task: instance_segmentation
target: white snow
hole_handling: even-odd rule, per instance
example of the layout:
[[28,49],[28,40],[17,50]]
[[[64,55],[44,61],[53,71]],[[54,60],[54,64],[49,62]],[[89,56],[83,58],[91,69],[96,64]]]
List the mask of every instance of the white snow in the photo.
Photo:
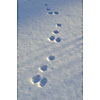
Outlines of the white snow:
[[[82,70],[83,72],[82,65],[82,13],[82,0],[18,0],[18,100],[82,100]],[[40,88],[36,85],[33,84],[31,79],[35,74],[40,74],[42,78],[43,76],[47,77],[48,81],[46,85],[42,88]],[[55,29],[59,30],[59,34],[55,35],[57,37],[61,37],[61,42],[59,43],[48,41],[48,38],[53,35],[52,33]],[[44,4],[48,4],[48,9],[49,7],[50,8],[52,12],[57,11],[60,13],[57,15],[48,15],[47,12],[49,12],[45,9],[47,8]],[[45,64],[48,65],[48,70],[45,72],[41,72],[37,69],[41,66]],[[47,61],[47,57],[51,55],[55,55],[55,60],[53,61]],[[59,22],[62,26],[60,27],[56,27],[56,26]]]

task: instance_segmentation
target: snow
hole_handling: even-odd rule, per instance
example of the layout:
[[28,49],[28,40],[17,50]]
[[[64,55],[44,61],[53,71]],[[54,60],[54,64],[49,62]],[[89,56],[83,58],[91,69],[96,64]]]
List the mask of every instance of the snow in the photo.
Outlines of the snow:
[[[83,64],[82,59],[82,44],[83,40],[82,35],[83,37],[82,30],[82,0],[18,0],[18,100],[82,100],[82,77],[83,67],[82,69]],[[39,75],[43,78],[44,77],[46,77],[48,81],[47,82],[45,86],[41,88],[36,84],[32,84],[32,80],[31,80],[35,75]],[[53,35],[57,38],[59,37],[61,38],[61,42],[60,43],[48,41],[48,38]],[[39,68],[43,65],[48,65],[48,71],[44,72],[39,71]],[[52,55],[56,58],[52,61],[47,60],[47,56],[48,57]],[[55,30],[58,30],[60,33],[55,35],[51,33]],[[47,7],[52,13],[53,11],[53,14],[49,15],[48,12]],[[61,24],[61,27],[57,27],[57,24]],[[55,12],[59,12],[59,14],[54,14],[54,11]]]

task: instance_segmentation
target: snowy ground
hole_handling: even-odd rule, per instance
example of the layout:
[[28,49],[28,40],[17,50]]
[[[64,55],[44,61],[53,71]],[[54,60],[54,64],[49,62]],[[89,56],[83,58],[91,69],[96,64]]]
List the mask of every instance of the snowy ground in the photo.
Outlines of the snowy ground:
[[[82,64],[82,35],[82,0],[18,0],[18,100],[82,100],[82,71],[83,73]],[[37,75],[40,75],[42,80],[43,76],[47,78],[47,82],[45,86],[41,88],[38,84],[33,84],[32,78]],[[59,37],[61,38],[61,42],[57,43],[54,41],[50,41],[47,39],[51,36],[55,36],[55,38]],[[47,65],[47,71],[43,72],[41,72],[39,68],[43,65]],[[48,61],[47,57],[52,55],[56,58],[52,61]],[[59,31],[60,32],[56,35],[52,33],[55,29]],[[56,23],[57,24],[61,24],[61,27],[57,27]],[[59,14],[54,14],[54,12],[59,12]],[[52,14],[48,14],[48,12],[52,12]],[[47,9],[47,8],[51,10],[47,10]]]

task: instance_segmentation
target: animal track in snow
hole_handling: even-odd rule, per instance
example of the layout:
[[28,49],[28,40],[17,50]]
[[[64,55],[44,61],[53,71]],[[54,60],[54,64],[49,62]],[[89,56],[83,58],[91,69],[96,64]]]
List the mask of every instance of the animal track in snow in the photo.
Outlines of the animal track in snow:
[[56,27],[61,27],[63,25],[59,24],[56,24]]
[[46,85],[48,80],[47,79],[46,77],[41,78],[41,76],[39,75],[35,75],[34,78],[33,76],[31,80],[32,84],[37,84],[37,86],[41,88],[45,86]]
[[49,15],[53,15],[53,12],[51,11],[48,12]]
[[48,39],[48,41],[59,43],[61,42],[61,38],[59,37],[54,38],[56,37],[54,36],[50,36]]
[[32,81],[31,79],[32,84],[38,83],[41,79],[41,76],[39,75],[34,75],[36,76],[32,77]]
[[59,37],[58,36],[55,40],[56,44],[57,43],[61,42],[61,38]]
[[54,12],[49,10],[51,10],[49,7],[48,9],[48,4],[45,4],[43,5],[47,7],[46,10],[48,11],[48,15],[58,15],[60,13],[58,11],[54,11]]
[[50,11],[50,8],[45,9],[48,11]]
[[54,14],[57,15],[60,13],[57,11],[55,11]]
[[56,34],[60,33],[59,32],[58,30],[55,30],[51,33]]
[[44,6],[48,6],[48,4],[44,4]]
[[49,10],[51,9],[47,9],[49,12],[47,13],[50,15],[58,15],[59,13],[60,12],[55,12],[49,11]]
[[55,56],[51,55],[52,56],[47,57],[47,61],[51,61],[55,60]]
[[55,37],[56,36],[51,36],[47,39],[50,41],[54,41]]
[[40,67],[39,70],[40,72],[44,72],[47,71],[48,67],[47,65],[44,65]]
[[38,87],[42,88],[43,87],[47,84],[47,80],[48,81],[46,77],[43,77],[39,83],[38,82]]
[[[48,80],[46,77],[41,78],[41,76],[39,75],[35,75],[35,76],[31,78],[31,80],[32,84],[36,84],[35,83],[39,86],[37,87],[41,87],[41,88],[45,86],[47,84]],[[53,36],[53,35],[48,38],[49,41],[53,41],[57,43],[61,42],[61,38],[59,37],[54,38],[56,37],[54,36],[60,33],[59,32],[58,30],[54,30],[52,33],[55,35]],[[47,3],[43,5],[46,6],[46,10],[48,11],[47,14],[50,15],[57,15],[60,13],[57,11],[52,12],[50,8],[48,8],[48,4]],[[43,65],[39,67],[39,71],[42,72],[46,72],[48,69],[48,65]],[[51,55],[47,57],[47,61],[51,61],[55,60],[55,56],[53,55]],[[62,26],[59,22],[57,25],[56,23],[56,27],[61,27]]]

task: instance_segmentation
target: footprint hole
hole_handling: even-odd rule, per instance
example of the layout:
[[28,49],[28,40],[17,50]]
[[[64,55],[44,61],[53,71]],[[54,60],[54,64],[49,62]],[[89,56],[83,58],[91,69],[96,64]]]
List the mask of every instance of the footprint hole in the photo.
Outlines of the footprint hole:
[[59,37],[58,37],[54,40],[58,43],[61,42],[61,38]]
[[48,40],[50,41],[54,41],[55,40],[55,36],[50,36]]
[[39,75],[34,75],[36,76],[32,77],[32,81],[33,83],[37,83],[41,80],[41,76]]
[[48,11],[50,11],[50,8],[45,9]]
[[62,25],[61,24],[57,24],[56,27],[61,27]]
[[50,11],[50,12],[47,13],[50,15],[52,15],[54,13]]
[[44,4],[44,6],[48,6],[48,4]]
[[48,61],[52,61],[55,60],[55,56],[52,55],[47,58]]
[[51,33],[56,34],[60,33],[59,32],[58,30],[55,30]]
[[48,81],[46,77],[43,77],[40,82],[39,85],[40,87],[44,87],[47,83],[47,81]]
[[57,11],[55,11],[54,14],[57,15],[60,13]]
[[43,72],[47,71],[48,67],[47,65],[44,65],[39,68],[41,72]]

